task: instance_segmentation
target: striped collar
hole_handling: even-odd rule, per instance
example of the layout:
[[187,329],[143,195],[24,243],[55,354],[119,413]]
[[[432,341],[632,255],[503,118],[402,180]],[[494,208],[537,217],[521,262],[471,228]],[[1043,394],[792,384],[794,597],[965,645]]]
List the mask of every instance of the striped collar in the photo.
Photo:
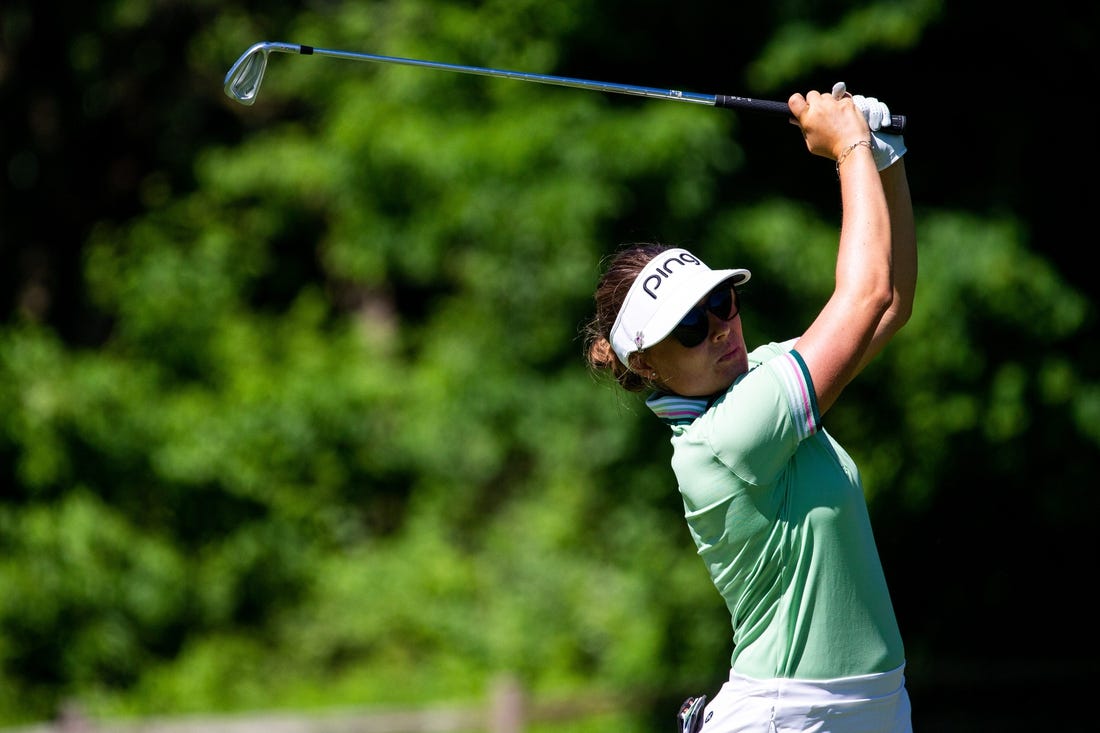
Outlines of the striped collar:
[[646,404],[661,421],[669,425],[684,425],[689,424],[699,417],[724,393],[720,393],[705,397],[687,397],[667,392],[655,392],[646,399]]

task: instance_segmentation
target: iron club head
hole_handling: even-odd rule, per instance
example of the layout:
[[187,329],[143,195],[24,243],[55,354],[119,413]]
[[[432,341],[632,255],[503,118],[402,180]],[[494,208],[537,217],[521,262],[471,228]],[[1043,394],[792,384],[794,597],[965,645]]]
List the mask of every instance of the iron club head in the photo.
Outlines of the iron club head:
[[269,54],[273,51],[289,53],[301,53],[301,47],[297,44],[273,42],[259,42],[247,49],[230,68],[226,75],[223,88],[227,96],[244,105],[251,106],[255,101],[267,67]]

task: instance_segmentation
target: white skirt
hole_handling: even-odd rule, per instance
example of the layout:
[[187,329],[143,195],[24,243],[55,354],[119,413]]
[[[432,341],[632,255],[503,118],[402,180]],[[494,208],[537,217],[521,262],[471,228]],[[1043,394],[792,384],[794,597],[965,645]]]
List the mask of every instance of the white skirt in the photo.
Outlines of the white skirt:
[[905,685],[903,666],[889,672],[827,680],[755,679],[731,673],[728,681],[706,708],[701,733],[912,733],[910,703]]

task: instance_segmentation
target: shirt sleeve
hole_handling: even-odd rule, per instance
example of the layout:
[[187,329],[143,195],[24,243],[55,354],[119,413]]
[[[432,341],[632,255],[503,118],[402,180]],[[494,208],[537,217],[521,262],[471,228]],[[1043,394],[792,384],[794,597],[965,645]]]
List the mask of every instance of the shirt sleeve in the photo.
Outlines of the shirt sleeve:
[[737,380],[723,398],[716,402],[709,415],[711,448],[718,459],[744,481],[757,485],[771,482],[785,467],[800,443],[820,430],[820,418],[809,372],[801,356],[788,345],[773,344],[754,351],[760,362],[746,374]]

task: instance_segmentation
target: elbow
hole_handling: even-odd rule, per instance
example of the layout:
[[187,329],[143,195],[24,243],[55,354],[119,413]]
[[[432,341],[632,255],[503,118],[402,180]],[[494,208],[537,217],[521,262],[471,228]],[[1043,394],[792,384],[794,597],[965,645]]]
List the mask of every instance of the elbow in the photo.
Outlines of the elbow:
[[880,320],[888,315],[897,305],[897,293],[889,285],[885,285],[881,288],[879,288],[871,295],[872,305],[868,307],[874,308]]
[[910,320],[913,310],[913,303],[912,298],[904,298],[894,297],[882,313],[876,332],[880,334],[894,334],[901,330]]
[[896,300],[890,309],[890,312],[899,329],[908,323],[913,313],[913,304],[912,299],[905,299],[900,301]]
[[887,310],[887,316],[895,325],[895,330],[900,329],[908,323],[913,313],[915,294],[915,279],[903,279],[900,283],[895,280],[895,287],[892,294],[891,302]]

